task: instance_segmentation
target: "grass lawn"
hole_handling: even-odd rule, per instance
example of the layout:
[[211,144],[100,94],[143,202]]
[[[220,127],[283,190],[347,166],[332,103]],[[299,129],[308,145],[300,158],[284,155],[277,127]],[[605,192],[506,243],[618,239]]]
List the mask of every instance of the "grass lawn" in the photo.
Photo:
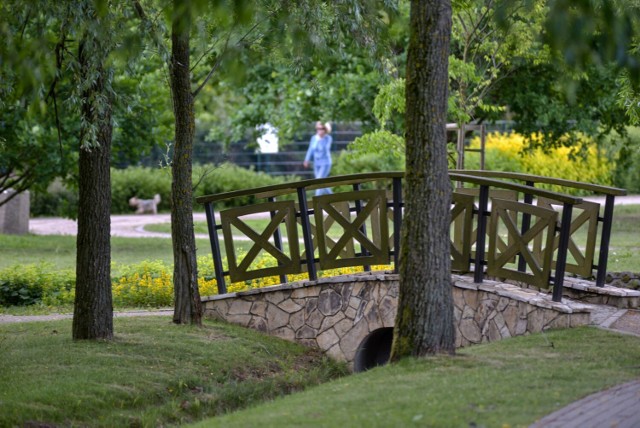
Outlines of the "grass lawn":
[[[46,262],[51,263],[58,269],[75,269],[76,240],[74,236],[5,235],[0,234],[0,269],[15,264],[29,264]],[[133,238],[111,237],[112,261],[118,264],[132,264],[147,260],[162,260],[168,263],[173,264],[173,257],[171,240],[163,238]],[[209,240],[205,239],[197,239],[198,255],[211,255]]]
[[206,322],[203,328],[173,325],[169,317],[115,318],[115,340],[109,342],[71,341],[71,320],[0,325],[0,426],[163,426],[180,424],[242,407],[260,401],[296,391],[346,373],[344,365],[335,363],[313,350],[250,330],[225,324]]
[[639,377],[640,338],[612,333],[590,327],[560,330],[460,349],[456,357],[437,357],[418,360],[409,359],[394,365],[380,367],[367,372],[342,378],[295,395],[281,398],[242,411],[200,422],[196,427],[272,427],[301,426],[344,427],[395,427],[418,426],[451,427],[475,426],[494,427],[525,427],[542,417],[589,394]]

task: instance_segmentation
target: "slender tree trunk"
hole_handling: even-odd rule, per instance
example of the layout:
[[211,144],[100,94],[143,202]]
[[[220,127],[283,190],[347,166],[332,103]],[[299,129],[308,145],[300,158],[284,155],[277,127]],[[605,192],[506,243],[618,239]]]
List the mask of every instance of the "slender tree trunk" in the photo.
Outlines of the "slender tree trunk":
[[197,280],[196,248],[193,221],[192,162],[193,143],[195,126],[194,111],[194,101],[191,91],[189,56],[190,20],[188,8],[184,7],[179,0],[174,0],[174,11],[175,15],[172,25],[172,51],[170,67],[170,76],[175,122],[175,143],[172,164],[172,238],[174,258],[174,287],[175,305],[173,321],[179,324],[201,324],[202,309]]
[[420,356],[438,353],[454,353],[455,337],[450,266],[450,243],[449,238],[451,187],[447,172],[446,129],[448,82],[448,61],[451,24],[451,6],[449,0],[412,0],[406,86],[406,169],[405,206],[400,261],[400,290],[391,359],[395,361],[406,356]]
[[[93,86],[82,95],[86,103],[82,109],[82,117],[89,123],[98,123],[98,147],[82,147],[80,151],[79,166],[79,194],[76,275],[76,289],[72,333],[73,339],[111,339],[113,335],[113,315],[110,264],[110,218],[111,204],[110,159],[112,132],[110,100],[102,113],[102,117],[96,117],[93,104],[89,101],[105,91],[104,79],[100,70],[100,74]],[[82,68],[87,65],[89,53],[83,51],[81,43],[79,57]]]

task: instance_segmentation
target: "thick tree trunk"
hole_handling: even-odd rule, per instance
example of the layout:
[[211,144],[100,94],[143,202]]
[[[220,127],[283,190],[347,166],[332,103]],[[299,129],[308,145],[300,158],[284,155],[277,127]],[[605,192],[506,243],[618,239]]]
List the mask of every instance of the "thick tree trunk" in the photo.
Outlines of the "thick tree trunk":
[[[110,268],[110,217],[111,203],[110,158],[112,131],[110,102],[103,111],[103,116],[96,119],[90,99],[104,91],[104,79],[100,76],[95,83],[83,96],[86,103],[82,110],[83,119],[90,123],[98,123],[97,147],[84,147],[80,149],[79,168],[79,194],[76,275],[76,289],[72,333],[73,339],[111,339],[113,335],[113,313]],[[80,49],[80,64],[86,64],[87,54]]]
[[180,0],[174,0],[174,10],[176,14],[172,26],[172,52],[170,68],[170,75],[175,121],[175,141],[172,165],[172,238],[174,258],[174,287],[175,305],[173,321],[180,324],[201,324],[202,309],[197,280],[196,248],[193,221],[192,168],[192,156],[195,125],[194,112],[194,102],[191,90],[189,56],[190,21],[187,8],[183,7]]
[[454,353],[455,337],[450,266],[450,243],[449,238],[451,187],[447,172],[446,127],[448,84],[448,61],[451,24],[451,6],[449,0],[412,0],[406,86],[406,165],[405,206],[400,261],[400,290],[391,359],[395,361],[406,356],[420,356],[438,353]]

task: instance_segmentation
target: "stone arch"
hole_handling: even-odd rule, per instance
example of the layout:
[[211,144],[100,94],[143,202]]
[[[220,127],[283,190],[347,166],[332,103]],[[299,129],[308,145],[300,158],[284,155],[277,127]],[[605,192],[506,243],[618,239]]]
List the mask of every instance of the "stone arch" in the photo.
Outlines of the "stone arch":
[[357,349],[354,364],[354,371],[357,372],[365,371],[374,367],[386,364],[389,361],[393,336],[393,328],[389,327],[385,327],[374,330],[366,336]]

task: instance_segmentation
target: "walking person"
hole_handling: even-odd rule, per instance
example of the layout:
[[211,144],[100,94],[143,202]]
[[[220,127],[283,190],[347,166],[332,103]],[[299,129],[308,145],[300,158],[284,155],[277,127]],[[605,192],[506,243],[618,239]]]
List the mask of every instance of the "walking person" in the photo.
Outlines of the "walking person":
[[[317,121],[315,127],[316,133],[311,139],[303,164],[304,168],[308,168],[311,160],[313,162],[314,174],[314,178],[325,178],[329,176],[332,164],[332,160],[330,151],[332,142],[331,131],[331,127],[330,123],[324,123]],[[328,188],[316,189],[315,195],[318,196],[334,193]]]

